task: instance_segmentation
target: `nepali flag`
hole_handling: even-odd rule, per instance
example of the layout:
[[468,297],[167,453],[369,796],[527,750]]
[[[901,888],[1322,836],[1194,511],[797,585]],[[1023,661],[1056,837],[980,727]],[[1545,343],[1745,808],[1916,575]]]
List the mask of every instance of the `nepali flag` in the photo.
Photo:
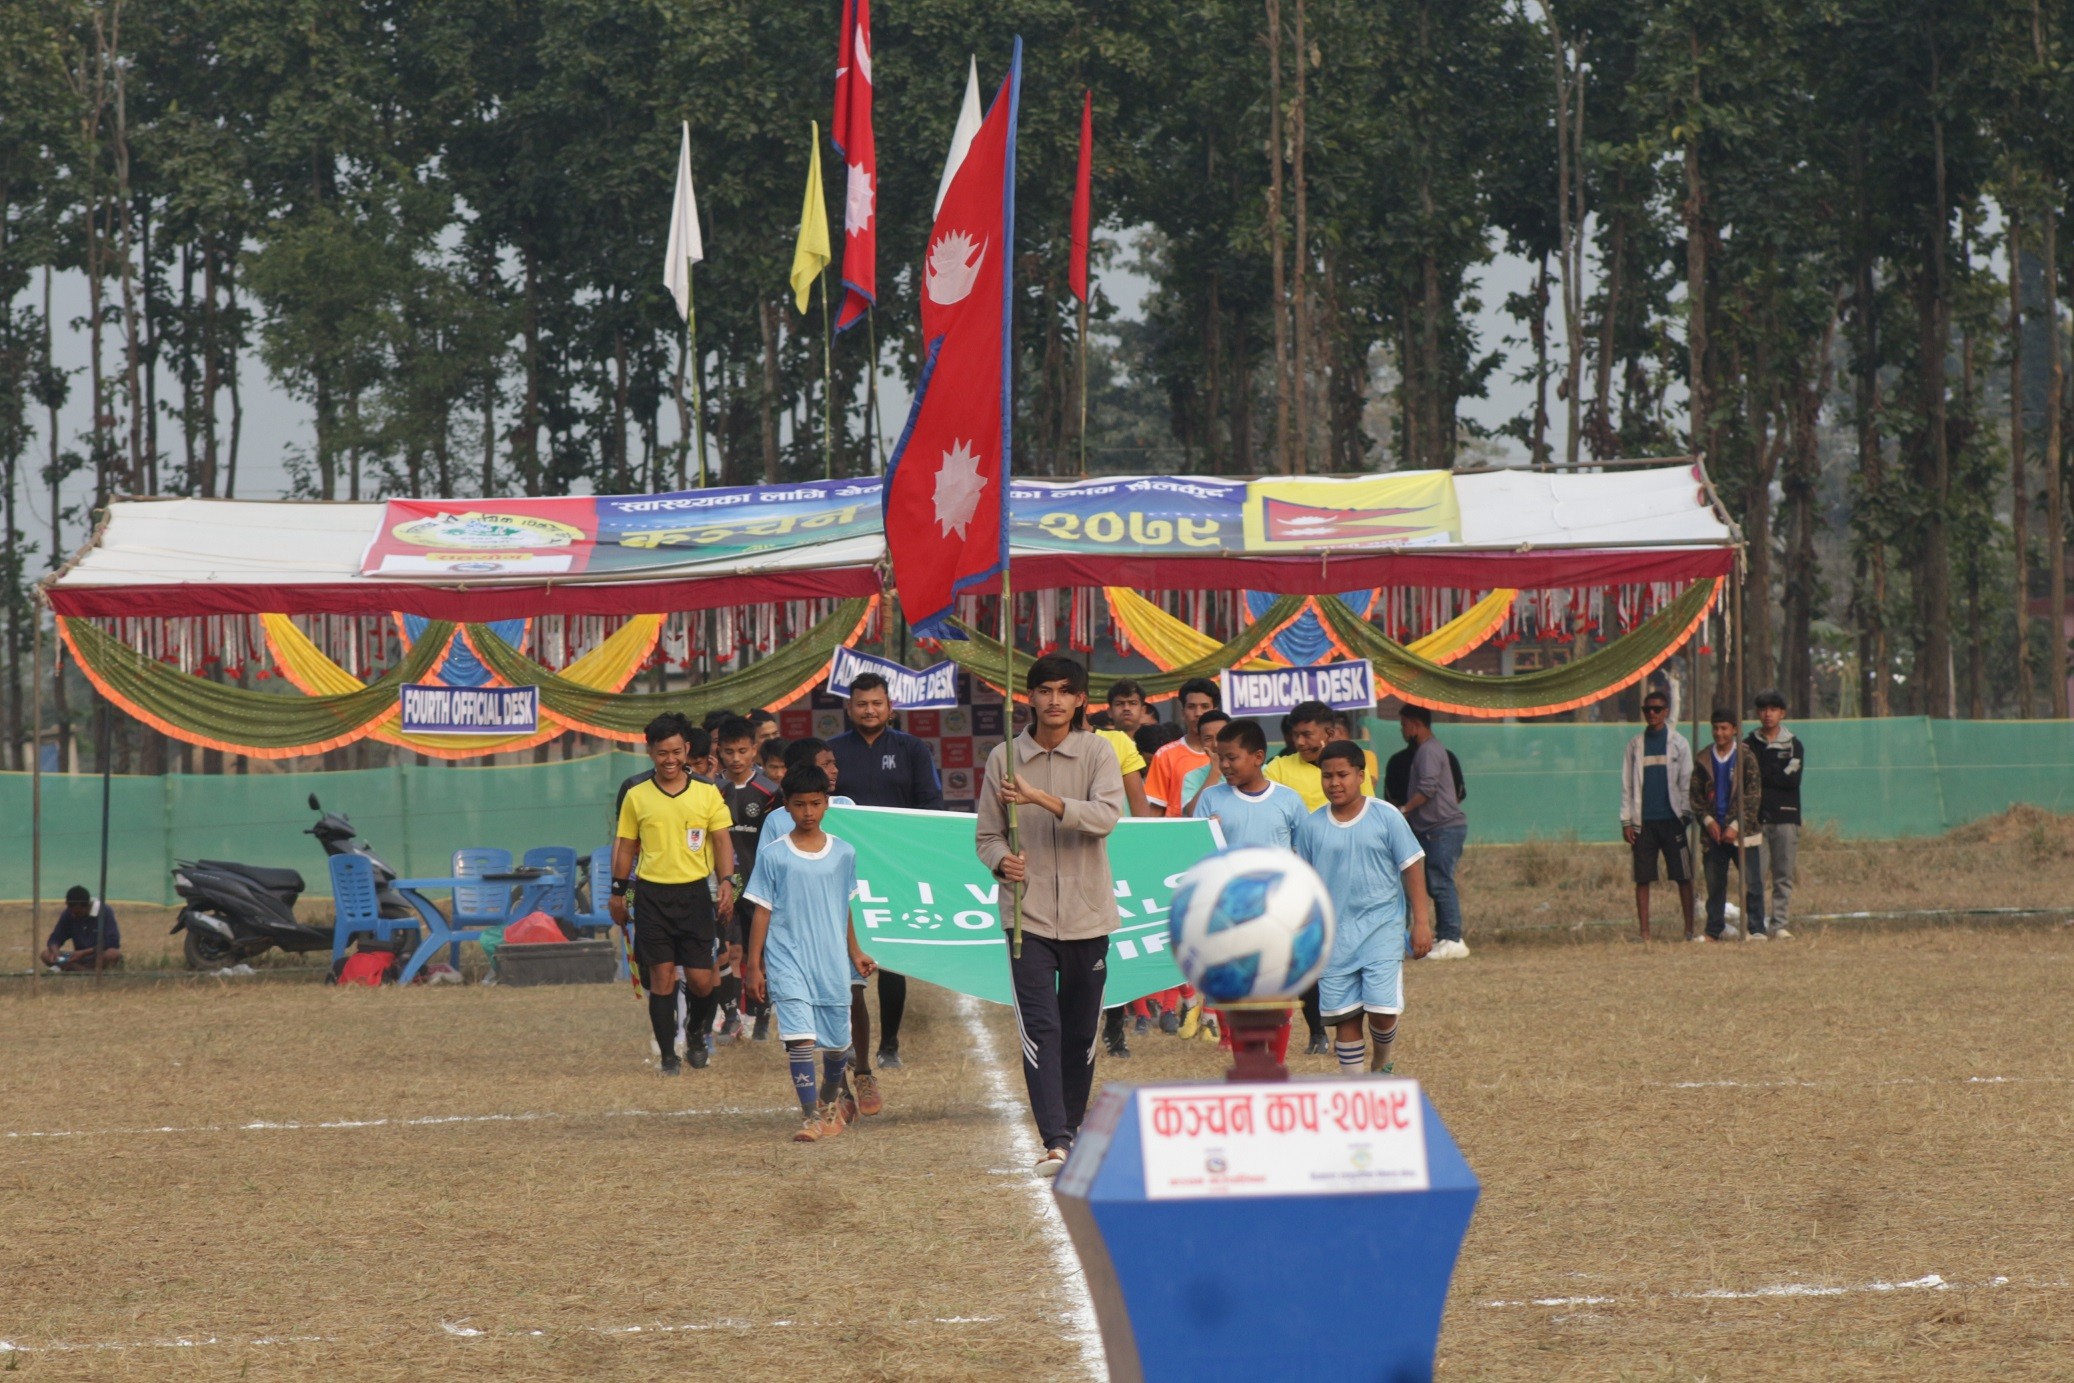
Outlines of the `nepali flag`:
[[877,170],[872,110],[873,88],[869,11],[869,0],[845,0],[837,67],[834,111],[830,128],[831,140],[846,169],[845,232],[841,279],[845,292],[836,322],[836,331],[845,330],[863,317],[876,300],[876,214]]
[[935,218],[924,269],[921,313],[925,356],[907,421],[891,459],[883,491],[884,524],[901,608],[918,637],[957,638],[947,623],[955,596],[1000,574],[1008,553],[1006,488],[1011,471],[1012,285],[1015,150],[1022,46],[1017,38],[1009,73],[954,175]]

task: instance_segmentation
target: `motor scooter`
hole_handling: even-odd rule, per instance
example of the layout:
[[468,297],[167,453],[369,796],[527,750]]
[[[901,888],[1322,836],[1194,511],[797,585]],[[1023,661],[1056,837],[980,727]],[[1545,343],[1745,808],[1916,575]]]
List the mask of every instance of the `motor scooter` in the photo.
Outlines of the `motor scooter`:
[[[307,885],[299,871],[216,860],[179,861],[173,872],[174,886],[185,903],[171,931],[184,934],[183,949],[187,967],[198,970],[218,969],[276,949],[299,953],[329,950],[333,943],[334,927],[300,921],[295,917],[295,904]],[[319,820],[303,833],[315,837],[328,855],[359,854],[373,861],[381,917],[411,918],[419,915],[393,886],[397,873],[373,853],[344,815],[325,812],[314,792],[307,797],[310,809],[319,813]],[[398,934],[391,944],[415,944],[415,934]]]

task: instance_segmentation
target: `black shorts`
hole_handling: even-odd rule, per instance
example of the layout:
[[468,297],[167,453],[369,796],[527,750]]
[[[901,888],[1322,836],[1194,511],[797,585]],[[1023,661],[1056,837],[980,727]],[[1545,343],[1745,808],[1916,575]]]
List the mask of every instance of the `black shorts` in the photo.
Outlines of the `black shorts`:
[[644,967],[667,963],[688,969],[707,970],[714,968],[719,928],[708,880],[701,879],[690,883],[668,884],[637,880],[634,886],[634,950]]
[[1692,880],[1689,834],[1684,823],[1675,821],[1643,821],[1632,846],[1633,880],[1636,884],[1649,884],[1658,880],[1658,856],[1664,861],[1664,877],[1675,883],[1686,883]]
[[724,938],[724,945],[746,947],[756,906],[745,899],[737,899]]

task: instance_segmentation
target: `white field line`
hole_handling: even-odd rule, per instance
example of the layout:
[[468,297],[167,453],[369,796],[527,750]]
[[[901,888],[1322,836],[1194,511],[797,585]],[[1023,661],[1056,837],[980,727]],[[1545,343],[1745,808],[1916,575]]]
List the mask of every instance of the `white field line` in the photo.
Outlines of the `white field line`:
[[2066,1083],[2074,1077],[2050,1076],[2003,1076],[1938,1077],[1909,1077],[1872,1081],[1762,1080],[1743,1081],[1726,1079],[1646,1083],[1661,1088],[1688,1090],[1698,1089],[1861,1088],[1932,1085],[1995,1085],[2021,1083]]
[[672,1119],[735,1115],[787,1113],[793,1106],[719,1106],[677,1110],[610,1110],[585,1113],[549,1112],[495,1113],[319,1121],[255,1121],[239,1124],[139,1127],[105,1129],[8,1131],[0,1134],[5,1139],[51,1139],[237,1132],[329,1131],[481,1124],[494,1124],[624,1118]]
[[[1101,1383],[1108,1379],[1106,1361],[1083,1270],[1058,1211],[1049,1184],[1032,1171],[1024,1173],[1040,1224],[1068,1299],[1067,1325],[1089,1376]],[[1043,1152],[1031,1131],[1025,1103],[1013,1095],[992,1036],[983,1018],[980,1002],[967,994],[957,994],[957,1013],[983,1063],[987,1086],[987,1106],[999,1115],[1009,1132],[1010,1153],[1028,1169]]]
[[[1783,1283],[1744,1290],[1717,1288],[1698,1291],[1643,1294],[1634,1296],[1590,1295],[1512,1300],[1489,1300],[1479,1304],[1487,1308],[1545,1307],[1550,1308],[1619,1304],[1653,1300],[1728,1301],[1799,1298],[1828,1298],[1861,1294],[1886,1294],[1916,1291],[1958,1291],[1989,1290],[2012,1285],[2010,1278],[1999,1275],[1979,1283],[1952,1282],[1935,1273],[1904,1281],[1875,1281],[1850,1285]],[[2067,1284],[2061,1281],[2017,1284],[2020,1289],[2063,1290]]]
[[[743,1332],[775,1328],[836,1326],[844,1323],[783,1319],[760,1321],[722,1317],[708,1322],[669,1324],[659,1323],[543,1329],[480,1329],[461,1322],[440,1322],[441,1337],[454,1340],[485,1338],[519,1339],[580,1334],[614,1337],[635,1335],[710,1332]],[[0,1339],[0,1356],[22,1353],[56,1353],[227,1347],[259,1347],[288,1344],[337,1343],[342,1337],[313,1335],[230,1337],[210,1335],[146,1340],[94,1342],[55,1342],[31,1345]],[[901,1322],[901,1326],[987,1324],[1001,1320],[996,1316],[941,1316],[927,1320]]]

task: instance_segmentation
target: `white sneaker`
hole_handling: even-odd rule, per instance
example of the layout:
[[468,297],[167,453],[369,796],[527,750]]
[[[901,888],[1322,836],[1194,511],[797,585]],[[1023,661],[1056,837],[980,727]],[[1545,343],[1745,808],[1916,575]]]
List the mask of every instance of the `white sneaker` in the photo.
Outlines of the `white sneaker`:
[[1782,925],[1773,929],[1770,935],[1776,939],[1791,939],[1793,934]]
[[1444,939],[1435,942],[1425,959],[1430,960],[1451,960],[1469,958],[1470,950],[1461,940]]
[[1760,942],[1769,940],[1769,936],[1763,931],[1755,931],[1746,934],[1744,939],[1748,941]]

